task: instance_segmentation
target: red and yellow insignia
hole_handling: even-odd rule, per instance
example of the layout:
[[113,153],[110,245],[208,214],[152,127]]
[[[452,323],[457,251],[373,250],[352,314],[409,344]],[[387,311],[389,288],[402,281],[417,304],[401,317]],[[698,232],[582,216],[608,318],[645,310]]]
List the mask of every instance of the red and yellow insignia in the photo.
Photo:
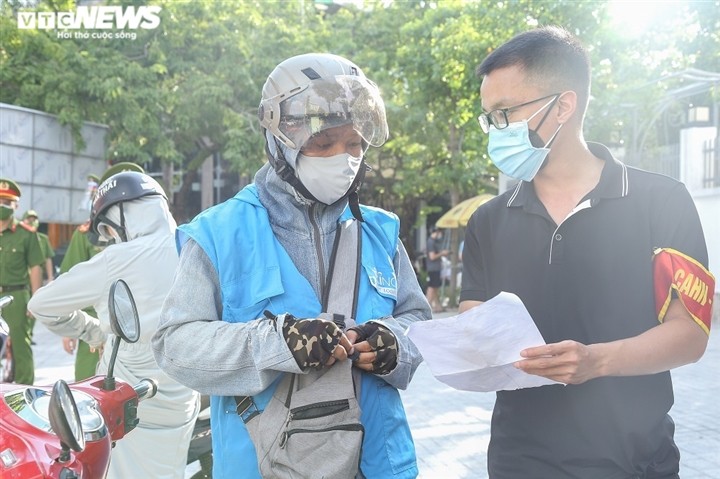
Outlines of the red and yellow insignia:
[[20,190],[18,186],[14,181],[2,178],[4,179],[0,179],[0,198],[4,198],[16,201],[20,198]]
[[693,258],[671,248],[657,248],[653,255],[653,267],[655,302],[659,322],[663,321],[672,297],[672,291],[675,290],[680,301],[692,317],[708,335],[710,331],[713,298],[715,285],[715,278],[704,266]]

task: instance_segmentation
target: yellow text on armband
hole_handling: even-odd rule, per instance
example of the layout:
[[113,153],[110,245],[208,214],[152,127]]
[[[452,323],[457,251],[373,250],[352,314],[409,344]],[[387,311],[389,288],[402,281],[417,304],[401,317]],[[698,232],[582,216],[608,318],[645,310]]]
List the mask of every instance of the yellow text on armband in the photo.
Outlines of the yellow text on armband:
[[692,274],[687,272],[683,269],[676,269],[674,276],[674,282],[678,288],[678,293],[683,294],[692,299],[701,305],[705,305],[708,300],[708,285],[698,277]]

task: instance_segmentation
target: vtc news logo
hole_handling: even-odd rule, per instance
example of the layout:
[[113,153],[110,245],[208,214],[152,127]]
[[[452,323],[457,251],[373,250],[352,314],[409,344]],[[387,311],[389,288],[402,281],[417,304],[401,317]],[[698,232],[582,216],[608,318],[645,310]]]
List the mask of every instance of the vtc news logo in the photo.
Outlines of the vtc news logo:
[[123,7],[117,6],[78,6],[75,12],[18,12],[18,29],[39,29],[44,30],[67,29],[139,29],[153,29],[159,26],[160,22],[159,14],[162,8],[158,6]]

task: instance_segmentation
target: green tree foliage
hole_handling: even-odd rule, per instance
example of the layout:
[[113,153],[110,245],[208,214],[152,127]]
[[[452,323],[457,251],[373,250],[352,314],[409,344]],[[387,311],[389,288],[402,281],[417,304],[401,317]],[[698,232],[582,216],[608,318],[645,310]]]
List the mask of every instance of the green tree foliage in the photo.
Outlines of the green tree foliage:
[[[649,8],[642,2],[617,3],[624,18],[613,18],[611,8],[598,11],[603,28],[593,45],[593,98],[585,127],[590,137],[618,146],[625,146],[630,156],[652,156],[653,148],[677,141],[677,133],[691,104],[709,104],[713,90],[675,100],[667,93],[689,83],[679,74],[687,69],[699,69],[720,74],[720,2],[699,0],[687,2],[671,1],[658,3]],[[666,121],[659,121],[661,113]]]
[[[17,29],[18,10],[73,11],[73,0],[6,1],[0,2],[0,101],[54,113],[74,130],[77,142],[82,120],[109,125],[109,159],[131,160],[148,165],[172,164],[185,174],[185,190],[195,180],[197,167],[211,154],[221,154],[238,174],[249,176],[266,160],[256,114],[262,85],[274,65],[293,54],[324,50],[353,59],[380,86],[386,103],[391,134],[387,145],[369,152],[368,161],[373,167],[363,192],[363,201],[395,210],[403,219],[403,235],[409,238],[411,227],[433,219],[458,201],[485,192],[495,193],[497,172],[486,154],[486,137],[475,122],[481,107],[475,68],[491,50],[517,33],[539,25],[560,24],[577,34],[589,48],[593,63],[593,94],[586,126],[587,138],[614,143],[627,142],[633,122],[637,125],[652,115],[652,106],[669,86],[652,80],[688,67],[720,72],[720,1],[667,2],[668,15],[659,17],[635,38],[613,25],[608,2],[502,0],[497,2],[453,0],[431,1],[401,1],[369,0],[339,5],[326,1],[109,0],[104,4],[161,6],[161,24],[154,30],[135,29],[136,39],[114,40],[59,38],[55,30]],[[318,2],[331,8],[317,9]]]

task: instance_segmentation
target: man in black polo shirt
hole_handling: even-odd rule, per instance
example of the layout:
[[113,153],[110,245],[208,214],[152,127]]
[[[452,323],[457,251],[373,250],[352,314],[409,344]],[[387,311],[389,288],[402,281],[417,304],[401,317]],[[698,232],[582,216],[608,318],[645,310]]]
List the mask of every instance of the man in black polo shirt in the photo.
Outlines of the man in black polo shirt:
[[[707,270],[707,251],[697,211],[685,186],[673,179],[631,168],[616,160],[603,145],[584,142],[582,128],[590,91],[590,68],[587,54],[576,38],[559,27],[544,27],[517,35],[489,55],[479,67],[483,113],[478,120],[489,137],[489,155],[501,171],[521,181],[513,188],[480,207],[470,220],[465,239],[461,313],[506,290],[521,297],[548,345],[524,350],[516,368],[567,384],[498,392],[493,417],[487,467],[491,478],[585,478],[678,478],[679,453],[673,439],[674,424],[668,413],[674,401],[669,369],[699,360],[707,345],[713,279]],[[668,248],[657,255],[653,265],[653,252],[658,248]]]

